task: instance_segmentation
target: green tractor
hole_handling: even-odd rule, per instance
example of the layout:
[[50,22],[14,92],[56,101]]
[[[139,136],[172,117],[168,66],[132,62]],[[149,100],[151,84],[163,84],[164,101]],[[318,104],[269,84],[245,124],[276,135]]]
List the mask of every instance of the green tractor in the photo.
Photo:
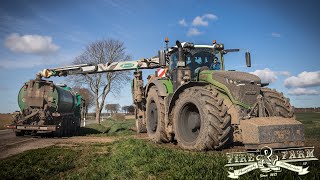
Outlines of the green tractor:
[[[224,44],[202,45],[195,45],[191,43],[181,43],[177,41],[176,46],[159,52],[159,64],[161,68],[153,75],[149,76],[147,84],[143,86],[142,74],[139,70],[135,72],[132,89],[134,102],[136,106],[136,127],[138,132],[146,132],[151,140],[157,143],[165,143],[175,141],[184,149],[201,151],[206,150],[221,149],[236,143],[244,144],[247,149],[255,149],[267,146],[276,148],[304,146],[304,134],[303,125],[294,119],[294,110],[289,101],[283,94],[266,87],[257,76],[249,73],[236,71],[227,71],[224,67],[224,55],[230,52],[239,51],[239,49],[224,49]],[[250,52],[246,52],[246,66],[251,67]]]
[[[211,45],[196,45],[192,43],[184,43],[176,42],[176,46],[168,48],[168,40],[166,39],[167,49],[159,51],[158,57],[133,61],[111,62],[104,64],[83,64],[43,70],[37,76],[48,78],[52,76],[63,76],[79,74],[89,74],[120,71],[135,70],[132,86],[133,101],[136,107],[136,124],[137,132],[146,132],[151,140],[157,143],[176,142],[184,149],[195,150],[206,150],[221,149],[234,144],[242,144],[249,149],[256,149],[266,146],[273,148],[295,147],[304,146],[304,132],[303,125],[294,119],[294,111],[288,99],[283,94],[265,87],[269,84],[262,84],[260,78],[250,73],[235,71],[227,71],[224,67],[224,57],[227,53],[239,51],[239,49],[224,49],[224,45],[215,42]],[[144,85],[141,69],[157,69],[156,74],[148,76],[148,82]],[[247,67],[251,66],[250,52],[245,53]]]

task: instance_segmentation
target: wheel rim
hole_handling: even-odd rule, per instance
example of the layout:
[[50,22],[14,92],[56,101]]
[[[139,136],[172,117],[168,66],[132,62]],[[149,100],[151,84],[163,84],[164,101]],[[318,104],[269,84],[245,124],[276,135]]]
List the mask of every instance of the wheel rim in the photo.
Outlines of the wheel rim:
[[195,141],[199,135],[199,134],[201,127],[201,119],[200,114],[198,109],[195,104],[189,103],[185,105],[184,105],[181,111],[180,112],[179,120],[178,124],[179,130],[178,130],[180,134],[182,139],[186,142],[190,143]]
[[151,133],[155,133],[157,129],[158,121],[158,113],[156,103],[153,101],[152,101],[149,106],[150,107],[149,110],[149,115],[148,119],[149,123],[149,128]]

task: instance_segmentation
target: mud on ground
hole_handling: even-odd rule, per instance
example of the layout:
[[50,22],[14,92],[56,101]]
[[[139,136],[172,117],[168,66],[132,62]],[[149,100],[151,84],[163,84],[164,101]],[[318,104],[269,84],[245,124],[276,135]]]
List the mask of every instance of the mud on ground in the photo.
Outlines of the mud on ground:
[[[73,146],[77,144],[86,143],[86,144],[91,143],[109,143],[117,140],[120,137],[97,137],[91,136],[87,137],[83,136],[79,136],[64,138],[54,138],[34,137],[30,136],[20,137],[16,137],[12,131],[6,130],[0,130],[0,159],[4,159],[13,155],[21,153],[28,150],[43,148],[51,146]],[[306,145],[313,146],[315,147],[315,153],[314,153],[316,157],[320,157],[320,144],[318,139],[306,139]],[[218,153],[237,152],[243,152],[247,150],[243,146],[234,146],[217,152]],[[149,142],[147,133],[141,133],[143,134],[138,134],[131,136],[127,137],[132,137],[136,139],[141,139]],[[167,143],[158,145],[161,146],[175,149],[179,149],[181,150],[179,146],[174,143]],[[208,153],[215,153],[215,151],[211,151]]]
[[28,150],[43,148],[56,145],[59,146],[69,146],[74,144],[89,143],[106,143],[111,142],[115,140],[115,138],[107,137],[84,137],[82,136],[66,138],[52,138],[30,137],[32,136],[19,137],[13,138],[9,136],[9,137],[10,138],[5,141],[1,141],[0,146],[0,159],[3,159],[11,156],[17,154],[21,153]]

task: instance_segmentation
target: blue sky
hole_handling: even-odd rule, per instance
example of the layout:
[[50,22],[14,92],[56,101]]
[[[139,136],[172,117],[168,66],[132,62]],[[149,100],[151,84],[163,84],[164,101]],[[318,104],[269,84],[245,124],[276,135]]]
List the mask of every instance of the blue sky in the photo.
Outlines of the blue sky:
[[[0,102],[0,112],[9,112],[18,110],[17,99],[17,94],[23,83],[30,79],[34,79],[37,72],[45,68],[49,68],[71,64],[72,60],[84,50],[86,45],[93,41],[105,38],[113,38],[124,42],[128,53],[135,59],[146,58],[156,55],[158,50],[165,46],[163,41],[165,37],[169,37],[171,46],[176,40],[193,42],[197,44],[210,44],[215,39],[220,43],[224,43],[226,48],[239,48],[244,51],[237,53],[231,53],[226,56],[226,69],[232,69],[249,72],[259,75],[266,82],[270,82],[270,87],[280,90],[291,99],[291,103],[297,107],[311,107],[320,106],[320,34],[320,10],[320,2],[315,0],[304,1],[286,0],[279,1],[275,0],[205,0],[177,1],[112,0],[98,1],[72,0],[68,1],[58,0],[53,1],[33,0],[26,1],[20,0],[3,0],[0,6]],[[130,84],[128,83],[119,96],[109,95],[106,103],[118,103],[122,105],[132,104],[130,92]],[[253,64],[252,68],[245,68],[244,50],[250,50]],[[64,78],[52,78],[57,83],[66,83]],[[153,70],[145,70],[144,75],[155,72]]]

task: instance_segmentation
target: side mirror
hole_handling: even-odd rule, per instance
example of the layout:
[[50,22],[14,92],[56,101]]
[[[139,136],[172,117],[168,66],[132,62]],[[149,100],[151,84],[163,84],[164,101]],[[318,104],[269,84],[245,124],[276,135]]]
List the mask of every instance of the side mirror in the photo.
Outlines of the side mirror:
[[165,51],[163,50],[161,50],[158,52],[159,56],[159,65],[162,66],[166,66],[166,62]]
[[245,55],[246,59],[246,63],[247,67],[251,67],[251,59],[250,52],[246,52]]

